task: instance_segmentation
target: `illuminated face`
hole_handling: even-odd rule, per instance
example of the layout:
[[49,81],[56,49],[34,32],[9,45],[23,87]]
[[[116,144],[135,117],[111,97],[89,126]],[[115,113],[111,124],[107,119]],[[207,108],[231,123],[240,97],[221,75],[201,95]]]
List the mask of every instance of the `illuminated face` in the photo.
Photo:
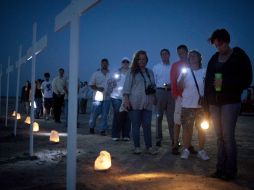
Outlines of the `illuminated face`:
[[181,60],[186,60],[188,57],[188,53],[185,49],[181,48],[182,49],[178,49],[177,52],[178,55]]
[[138,66],[141,68],[145,68],[145,67],[147,63],[147,59],[145,54],[140,54],[139,57],[138,62]]

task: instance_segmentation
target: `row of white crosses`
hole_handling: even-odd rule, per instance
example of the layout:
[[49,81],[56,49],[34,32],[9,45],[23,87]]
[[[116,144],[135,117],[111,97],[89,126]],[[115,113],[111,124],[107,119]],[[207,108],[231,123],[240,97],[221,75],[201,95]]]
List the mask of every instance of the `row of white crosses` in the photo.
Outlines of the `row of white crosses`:
[[[86,11],[100,1],[98,0],[72,0],[70,5],[65,8],[60,14],[56,16],[55,21],[55,31],[58,31],[66,25],[70,23],[70,49],[69,72],[69,89],[68,114],[68,128],[67,151],[67,190],[76,190],[76,161],[77,131],[76,127],[77,123],[77,89],[78,75],[79,53],[79,36],[80,16]],[[33,134],[34,112],[34,108],[33,104],[34,100],[35,84],[35,75],[36,55],[41,51],[47,46],[47,37],[45,36],[37,42],[36,40],[37,26],[36,23],[33,26],[33,38],[32,47],[28,49],[26,56],[22,58],[22,48],[20,45],[19,54],[19,59],[17,62],[16,66],[18,70],[17,82],[16,103],[16,111],[15,118],[18,110],[18,93],[20,78],[20,66],[28,60],[32,59],[32,68],[31,87],[32,91],[31,96],[32,100],[31,113],[30,135],[29,152],[30,156],[34,155],[33,154]],[[5,124],[7,127],[8,98],[9,88],[9,73],[13,70],[13,66],[14,65],[10,66],[10,56],[8,60],[7,77],[7,90],[6,119]],[[14,132],[16,136],[17,120],[15,119]],[[1,72],[0,74],[0,81],[1,79]],[[1,89],[1,82],[0,87]]]
[[[17,62],[16,61],[17,73],[17,80],[16,93],[15,114],[14,113],[15,119],[14,129],[13,132],[14,136],[16,136],[17,123],[18,103],[19,86],[20,80],[20,68],[22,64],[27,62],[28,60],[32,59],[32,64],[31,85],[31,103],[32,101],[30,115],[31,121],[29,135],[30,133],[29,154],[31,157],[33,154],[33,133],[34,113],[34,106],[33,101],[34,103],[35,85],[35,71],[36,59],[36,55],[44,49],[47,45],[47,36],[45,36],[38,41],[36,41],[37,29],[37,25],[35,22],[33,25],[33,34],[32,47],[30,47],[27,51],[26,55],[22,58],[22,47],[20,44],[19,51],[19,58]],[[6,71],[7,75],[7,85],[6,106],[6,110],[5,125],[7,128],[8,120],[8,109],[9,83],[9,75],[14,69],[14,65],[10,65],[10,56],[8,59],[8,66]]]

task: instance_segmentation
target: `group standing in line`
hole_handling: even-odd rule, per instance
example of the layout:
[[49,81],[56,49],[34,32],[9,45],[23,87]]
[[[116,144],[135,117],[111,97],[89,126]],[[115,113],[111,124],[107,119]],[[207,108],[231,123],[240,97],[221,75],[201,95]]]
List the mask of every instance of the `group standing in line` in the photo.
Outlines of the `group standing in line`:
[[[182,44],[177,47],[177,53],[180,59],[171,65],[170,60],[170,52],[167,48],[160,51],[161,63],[155,64],[151,70],[147,66],[149,60],[146,51],[140,50],[135,53],[132,61],[126,57],[122,58],[120,68],[116,71],[111,73],[109,69],[109,62],[107,58],[102,58],[100,69],[93,73],[89,83],[81,84],[79,104],[81,113],[86,113],[87,96],[85,97],[81,94],[86,94],[89,86],[93,91],[93,98],[89,122],[89,134],[95,134],[96,121],[100,114],[99,134],[103,136],[107,134],[109,126],[107,121],[111,104],[113,109],[112,134],[112,140],[117,141],[121,140],[128,141],[132,138],[134,147],[134,154],[142,153],[140,141],[140,129],[142,125],[146,153],[157,154],[162,144],[163,137],[162,128],[162,121],[164,113],[166,115],[172,154],[179,155],[183,159],[188,159],[191,153],[204,160],[208,160],[209,156],[205,150],[205,133],[200,127],[201,118],[206,117],[210,119],[216,133],[218,145],[218,152],[216,170],[212,177],[228,180],[234,179],[237,175],[237,152],[235,136],[235,129],[238,115],[240,110],[241,93],[252,83],[252,69],[250,60],[246,53],[239,47],[230,48],[230,35],[226,29],[216,29],[208,40],[217,50],[208,63],[207,69],[202,68],[202,54],[196,50],[189,51],[186,45]],[[38,108],[36,112],[36,119],[40,114],[40,106],[43,101],[45,117],[48,121],[52,106],[56,123],[61,123],[60,119],[64,98],[68,96],[67,80],[64,76],[64,71],[61,67],[57,76],[50,82],[50,73],[44,73],[44,82],[37,80],[36,85],[35,102]],[[28,80],[22,90],[22,101],[24,102],[26,114],[29,114],[29,92],[31,87]],[[156,120],[156,134],[154,147],[152,141],[151,125],[153,109],[155,110]],[[192,145],[193,128],[198,130],[198,150],[196,151]],[[181,126],[183,137],[182,152],[179,151],[180,143],[179,137]],[[200,98],[205,99],[205,106],[200,104]]]

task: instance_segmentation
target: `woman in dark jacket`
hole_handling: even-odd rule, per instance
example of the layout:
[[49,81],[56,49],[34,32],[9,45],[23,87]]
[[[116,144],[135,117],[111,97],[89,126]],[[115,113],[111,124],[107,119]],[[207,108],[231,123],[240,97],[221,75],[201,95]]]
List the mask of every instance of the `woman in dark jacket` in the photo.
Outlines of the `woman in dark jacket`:
[[241,104],[241,95],[244,89],[250,85],[252,81],[252,66],[249,58],[241,48],[237,47],[232,48],[229,46],[230,40],[230,34],[224,29],[216,29],[209,39],[210,43],[214,45],[218,51],[213,55],[208,64],[205,82],[205,95],[208,101],[210,115],[216,132],[218,144],[217,167],[216,171],[211,177],[221,178],[226,180],[230,180],[235,178],[237,174],[237,151],[235,137],[235,128]]

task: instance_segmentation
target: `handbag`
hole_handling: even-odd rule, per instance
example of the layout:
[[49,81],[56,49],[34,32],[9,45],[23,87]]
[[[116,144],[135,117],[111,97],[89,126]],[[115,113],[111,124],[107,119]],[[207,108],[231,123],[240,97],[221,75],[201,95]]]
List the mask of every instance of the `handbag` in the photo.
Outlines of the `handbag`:
[[194,73],[192,69],[191,68],[191,72],[194,79],[195,83],[199,96],[198,105],[203,106],[201,107],[205,107],[207,102],[206,103],[206,98],[203,96],[201,96],[198,84],[196,80],[195,74]]

